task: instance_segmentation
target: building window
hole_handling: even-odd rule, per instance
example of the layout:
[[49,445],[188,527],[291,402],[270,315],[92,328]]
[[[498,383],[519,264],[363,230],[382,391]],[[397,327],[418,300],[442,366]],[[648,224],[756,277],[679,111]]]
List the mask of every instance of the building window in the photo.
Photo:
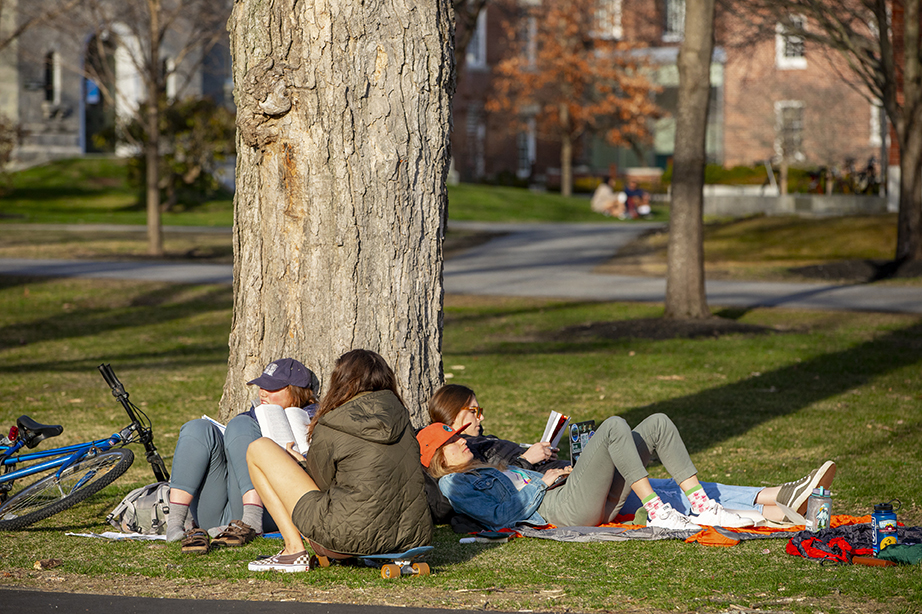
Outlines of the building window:
[[467,165],[475,181],[483,178],[485,171],[485,151],[486,129],[482,107],[478,104],[473,104],[468,107],[466,121],[467,161]]
[[171,101],[175,100],[177,93],[177,85],[178,77],[176,71],[175,60],[171,57],[166,57],[162,63],[162,73],[164,81],[164,90],[167,100]]
[[596,12],[596,29],[594,34],[599,38],[610,39],[620,39],[623,37],[622,18],[622,0],[598,0]]
[[879,147],[883,144],[882,135],[884,128],[882,124],[882,108],[879,101],[873,101],[870,106],[869,140],[868,142],[869,146]]
[[54,52],[50,52],[45,56],[44,67],[44,101],[53,105],[59,105],[61,101],[61,74],[60,57],[58,53]]
[[521,19],[518,24],[517,38],[521,43],[520,51],[527,60],[527,66],[532,68],[536,65],[538,48],[537,37],[537,18],[532,14],[527,14],[524,19]]
[[803,34],[806,28],[806,19],[801,16],[792,16],[787,24],[776,24],[776,67],[780,69],[804,69],[808,66],[805,54],[805,43]]
[[685,0],[665,0],[665,19],[663,37],[664,42],[674,42],[683,40],[684,36],[685,15],[686,9]]
[[776,125],[775,154],[777,158],[792,161],[802,161],[806,158],[803,153],[804,113],[804,103],[800,101],[780,101],[775,103]]
[[488,10],[484,9],[479,13],[474,30],[466,51],[466,67],[474,69],[481,69],[486,68],[487,59],[486,54],[486,43],[487,39],[486,32],[487,23],[486,19]]
[[526,179],[532,176],[532,168],[535,160],[536,138],[535,120],[531,117],[528,121],[524,131],[517,133],[517,157],[518,161],[516,174],[519,179]]

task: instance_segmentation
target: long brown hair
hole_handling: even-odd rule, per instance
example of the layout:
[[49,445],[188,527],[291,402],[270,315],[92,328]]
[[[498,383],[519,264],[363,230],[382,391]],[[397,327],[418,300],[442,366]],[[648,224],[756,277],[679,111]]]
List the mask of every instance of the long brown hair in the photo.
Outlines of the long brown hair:
[[452,425],[460,412],[468,407],[469,402],[475,395],[473,390],[466,386],[455,384],[448,384],[439,388],[429,400],[428,407],[431,422]]
[[469,462],[461,465],[449,465],[444,456],[444,445],[438,448],[434,453],[428,467],[426,470],[433,478],[438,479],[446,475],[457,473],[463,473],[477,469],[490,467],[502,471],[506,470],[508,466],[505,462],[500,461],[492,464],[481,461],[475,458]]
[[346,353],[337,360],[329,381],[329,388],[320,402],[320,406],[309,427],[308,440],[312,437],[313,430],[321,417],[342,405],[360,393],[387,390],[391,390],[402,404],[403,402],[398,391],[396,375],[383,358],[375,352],[363,349],[357,349]]

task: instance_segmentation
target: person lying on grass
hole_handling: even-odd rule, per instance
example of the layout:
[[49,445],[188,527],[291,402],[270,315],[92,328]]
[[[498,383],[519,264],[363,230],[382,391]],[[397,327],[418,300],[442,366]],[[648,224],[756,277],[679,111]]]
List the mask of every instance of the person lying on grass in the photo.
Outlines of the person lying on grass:
[[[427,405],[431,422],[448,424],[464,438],[468,448],[477,462],[485,464],[501,464],[545,473],[549,470],[567,466],[570,462],[557,459],[556,453],[547,442],[540,442],[526,448],[515,442],[483,435],[484,408],[480,406],[473,390],[463,385],[449,384],[441,387],[433,395]],[[837,468],[833,461],[827,461],[818,468],[798,480],[772,487],[737,486],[713,482],[700,482],[708,497],[728,509],[737,511],[753,510],[772,522],[792,522],[781,505],[802,515],[806,513],[807,500],[813,489],[821,486],[830,489]],[[649,482],[654,492],[674,509],[684,515],[692,514],[692,504],[675,480],[650,478]],[[635,492],[631,491],[627,496],[619,513],[623,515],[633,514],[643,506]]]
[[251,571],[307,571],[310,558],[301,539],[304,535],[317,555],[340,559],[352,556],[399,552],[431,543],[432,523],[424,492],[424,478],[418,462],[419,450],[407,411],[398,394],[396,376],[381,356],[368,350],[352,350],[339,358],[331,375],[329,387],[308,430],[309,448],[304,458],[289,447],[287,451],[266,437],[252,442],[246,455],[250,476],[263,503],[276,522],[286,546],[274,556],[248,563]]
[[[213,422],[205,418],[188,421],[181,428],[173,458],[170,486],[170,512],[168,516],[166,537],[169,542],[182,540],[181,550],[185,553],[206,553],[212,547],[245,545],[259,534],[276,530],[275,521],[266,513],[247,471],[246,456],[248,445],[263,436],[252,404],[248,411],[237,415],[229,421],[224,432]],[[284,358],[269,363],[260,376],[246,383],[259,387],[259,403],[301,408],[311,417],[316,409],[320,382],[312,371],[293,358]],[[209,543],[209,534],[216,536]]]
[[[422,463],[456,511],[468,515],[491,531],[520,524],[570,526],[595,526],[613,522],[631,491],[636,492],[648,514],[647,526],[678,530],[699,530],[704,525],[735,527],[749,526],[753,522],[729,511],[708,496],[697,479],[697,473],[676,427],[665,414],[652,414],[632,430],[623,418],[612,416],[603,422],[589,441],[576,466],[550,470],[543,474],[521,468],[476,461],[459,431],[444,423],[434,423],[418,432]],[[645,466],[654,452],[691,502],[692,517],[680,513],[653,492]],[[559,487],[551,488],[561,476],[568,476]]]

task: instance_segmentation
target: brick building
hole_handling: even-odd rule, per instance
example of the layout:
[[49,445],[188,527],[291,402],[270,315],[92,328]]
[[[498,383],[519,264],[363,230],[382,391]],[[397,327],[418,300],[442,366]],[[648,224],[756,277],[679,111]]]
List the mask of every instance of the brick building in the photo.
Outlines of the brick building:
[[[806,166],[842,166],[848,157],[861,166],[871,157],[881,158],[881,108],[870,104],[848,81],[848,70],[835,53],[808,44],[793,30],[776,25],[773,31],[755,31],[752,24],[736,14],[717,16],[717,46],[712,60],[711,79],[712,92],[707,144],[709,161],[731,167],[787,158],[791,164]],[[532,179],[553,184],[559,165],[559,145],[541,140],[534,130],[510,129],[510,119],[485,112],[484,107],[491,94],[491,70],[506,53],[504,20],[515,20],[515,6],[495,1],[480,17],[477,32],[467,53],[467,65],[459,79],[454,111],[453,151],[455,168],[461,181]],[[612,147],[596,136],[582,140],[573,163],[577,173],[603,175],[611,168],[656,167],[664,170],[674,151],[674,122],[669,113],[675,108],[678,76],[675,63],[684,28],[684,0],[600,0],[600,12],[615,17],[605,35],[644,46],[651,80],[660,90],[652,95],[668,115],[653,122],[653,140],[639,151]],[[809,28],[809,22],[794,19],[800,27]],[[528,30],[528,23],[512,26]]]

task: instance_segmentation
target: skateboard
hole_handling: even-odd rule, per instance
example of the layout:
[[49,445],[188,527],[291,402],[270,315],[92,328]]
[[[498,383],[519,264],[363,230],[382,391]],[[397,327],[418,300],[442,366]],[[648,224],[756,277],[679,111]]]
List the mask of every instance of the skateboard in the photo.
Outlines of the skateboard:
[[[367,566],[380,568],[382,578],[387,579],[398,577],[404,575],[430,575],[430,566],[424,562],[413,562],[419,557],[433,550],[434,546],[420,546],[404,552],[356,556],[352,558],[360,562],[364,562]],[[313,570],[317,567],[329,567],[332,562],[328,557],[312,555],[309,561],[309,569]]]

